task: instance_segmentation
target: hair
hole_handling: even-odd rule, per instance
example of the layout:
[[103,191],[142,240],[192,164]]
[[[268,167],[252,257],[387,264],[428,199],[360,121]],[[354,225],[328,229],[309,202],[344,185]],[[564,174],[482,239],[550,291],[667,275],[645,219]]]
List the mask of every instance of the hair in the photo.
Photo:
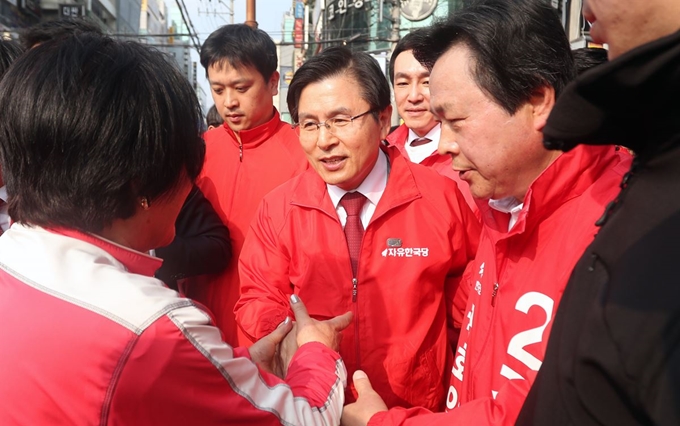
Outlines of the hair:
[[5,40],[0,38],[0,78],[3,76],[9,67],[14,61],[14,60],[22,54],[24,49],[20,45],[13,41],[9,40]]
[[265,81],[269,80],[277,68],[278,61],[276,47],[273,41],[267,33],[262,30],[253,28],[244,24],[224,25],[212,33],[201,46],[200,59],[201,64],[205,69],[207,74],[209,67],[214,65],[221,69],[226,63],[235,68],[251,66],[258,70]]
[[390,58],[388,67],[390,80],[391,84],[394,85],[394,77],[395,73],[394,66],[397,58],[401,53],[414,50],[418,46],[422,38],[426,36],[427,32],[427,28],[423,28],[411,32],[402,37],[397,44]]
[[552,87],[557,97],[575,76],[575,71],[570,46],[555,9],[542,0],[479,0],[456,12],[445,21],[435,24],[421,40],[414,50],[414,56],[430,70],[436,61],[451,48],[458,45],[464,45],[469,49],[475,62],[471,71],[478,86],[509,114],[513,114],[530,99],[535,90],[540,87]]
[[594,67],[602,64],[608,61],[608,50],[601,48],[586,48],[573,49],[572,54],[573,54],[576,72],[579,75],[588,70]]
[[311,58],[300,67],[294,75],[288,89],[287,102],[293,121],[297,122],[299,118],[298,113],[298,106],[302,90],[310,84],[318,82],[328,78],[339,76],[344,74],[352,77],[359,86],[362,99],[368,103],[373,111],[372,115],[377,120],[380,112],[390,105],[390,87],[377,61],[365,52],[354,52],[343,46],[326,48],[318,55]]
[[202,115],[197,98],[189,83],[162,53],[135,42],[124,42],[92,34],[83,34],[62,40],[43,43],[18,58],[0,83],[0,157],[9,199],[9,214],[15,222],[46,227],[62,227],[97,233],[116,220],[129,218],[135,214],[140,196],[153,201],[175,193],[185,176],[194,181],[202,168],[205,146],[199,131]]
[[64,39],[73,35],[88,33],[103,35],[103,31],[95,22],[85,18],[65,18],[41,22],[25,29],[19,33],[19,41],[25,49],[31,49],[37,45],[48,41]]
[[220,126],[224,123],[224,121],[222,117],[217,110],[216,106],[214,104],[209,110],[206,116],[206,120],[207,126],[219,127]]

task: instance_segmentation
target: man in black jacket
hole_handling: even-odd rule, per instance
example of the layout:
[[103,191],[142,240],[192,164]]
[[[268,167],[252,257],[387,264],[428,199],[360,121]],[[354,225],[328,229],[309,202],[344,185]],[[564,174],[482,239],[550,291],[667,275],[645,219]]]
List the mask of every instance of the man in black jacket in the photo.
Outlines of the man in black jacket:
[[599,221],[600,231],[575,268],[556,315],[544,361],[517,423],[523,425],[585,425],[680,424],[680,281],[677,277],[680,255],[680,0],[585,0],[584,16],[592,25],[591,35],[595,41],[609,43],[610,62],[584,74],[568,87],[556,104],[544,130],[546,148],[568,150],[579,144],[620,144],[632,149],[638,156],[623,181],[621,193],[608,207]]

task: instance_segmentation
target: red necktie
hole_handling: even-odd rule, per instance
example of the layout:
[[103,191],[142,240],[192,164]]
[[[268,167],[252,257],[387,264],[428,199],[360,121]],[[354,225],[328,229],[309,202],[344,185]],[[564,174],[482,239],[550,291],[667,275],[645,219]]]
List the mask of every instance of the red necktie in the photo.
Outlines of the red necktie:
[[415,147],[423,145],[428,143],[431,142],[431,139],[423,137],[424,138],[418,138],[413,140],[410,144],[410,146]]
[[360,217],[361,210],[367,199],[364,195],[358,192],[351,192],[344,195],[340,201],[340,205],[344,208],[347,214],[347,218],[344,230],[348,246],[353,274],[356,279],[359,256],[362,239],[364,233],[364,229]]

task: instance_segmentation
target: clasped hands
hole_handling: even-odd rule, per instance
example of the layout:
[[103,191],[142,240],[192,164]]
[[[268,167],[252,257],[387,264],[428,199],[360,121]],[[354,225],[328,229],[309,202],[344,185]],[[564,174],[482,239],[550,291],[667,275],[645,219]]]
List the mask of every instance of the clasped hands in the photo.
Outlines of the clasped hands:
[[310,317],[304,304],[297,295],[292,295],[290,299],[291,308],[294,314],[294,321],[287,317],[276,329],[253,344],[249,349],[251,360],[264,370],[277,376],[281,379],[285,379],[290,362],[298,347],[310,342],[319,342],[336,351],[338,350],[341,337],[340,332],[352,322],[352,313],[348,312],[325,321],[319,321]]
[[[295,322],[288,318],[279,325],[274,331],[260,339],[249,348],[251,359],[261,368],[285,380],[290,361],[299,347],[308,342],[319,342],[334,350],[338,350],[341,336],[340,332],[346,328],[352,322],[352,313],[348,312],[325,321],[319,321],[310,317],[305,306],[297,295],[292,295],[290,302],[295,318]],[[369,379],[363,371],[356,371],[353,377],[354,384],[358,394],[357,402],[344,406],[342,418],[342,425],[346,426],[365,425],[376,412],[388,410],[386,406],[378,394],[372,389]]]

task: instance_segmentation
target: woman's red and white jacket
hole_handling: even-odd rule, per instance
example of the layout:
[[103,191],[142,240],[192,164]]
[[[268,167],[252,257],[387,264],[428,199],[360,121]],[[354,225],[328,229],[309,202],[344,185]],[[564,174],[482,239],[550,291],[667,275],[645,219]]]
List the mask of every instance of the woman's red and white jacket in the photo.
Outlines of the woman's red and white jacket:
[[477,256],[466,270],[460,288],[468,292],[467,307],[450,380],[446,413],[433,414],[423,409],[395,409],[374,415],[368,425],[513,425],[542,362],[556,309],[573,268],[598,231],[595,223],[620,190],[619,185],[631,162],[631,155],[612,146],[580,146],[557,158],[530,186],[516,224],[508,232],[509,214],[499,212],[480,202],[483,224]]
[[[237,322],[251,337],[258,338],[268,333],[289,314],[288,294],[299,294],[314,318],[325,319],[350,311],[354,311],[354,323],[344,331],[340,351],[350,374],[357,369],[367,370],[373,384],[389,406],[425,406],[435,409],[443,409],[454,346],[457,339],[456,323],[463,319],[450,316],[454,296],[465,267],[474,256],[479,234],[479,225],[454,182],[425,167],[409,162],[393,148],[387,148],[391,168],[386,187],[363,236],[356,280],[353,276],[346,238],[324,181],[311,169],[289,181],[265,197],[248,234],[240,259],[241,297],[235,308]],[[350,402],[355,396],[349,388],[346,397]]]
[[236,424],[265,425],[339,424],[344,397],[345,368],[337,353],[318,343],[309,343],[299,348],[291,363],[286,382],[260,369],[250,361],[247,349],[233,349],[222,341],[219,330],[213,326],[207,313],[152,277],[161,261],[93,236],[71,231],[51,231],[14,224],[0,239],[0,414],[0,424],[9,425],[214,425]]

